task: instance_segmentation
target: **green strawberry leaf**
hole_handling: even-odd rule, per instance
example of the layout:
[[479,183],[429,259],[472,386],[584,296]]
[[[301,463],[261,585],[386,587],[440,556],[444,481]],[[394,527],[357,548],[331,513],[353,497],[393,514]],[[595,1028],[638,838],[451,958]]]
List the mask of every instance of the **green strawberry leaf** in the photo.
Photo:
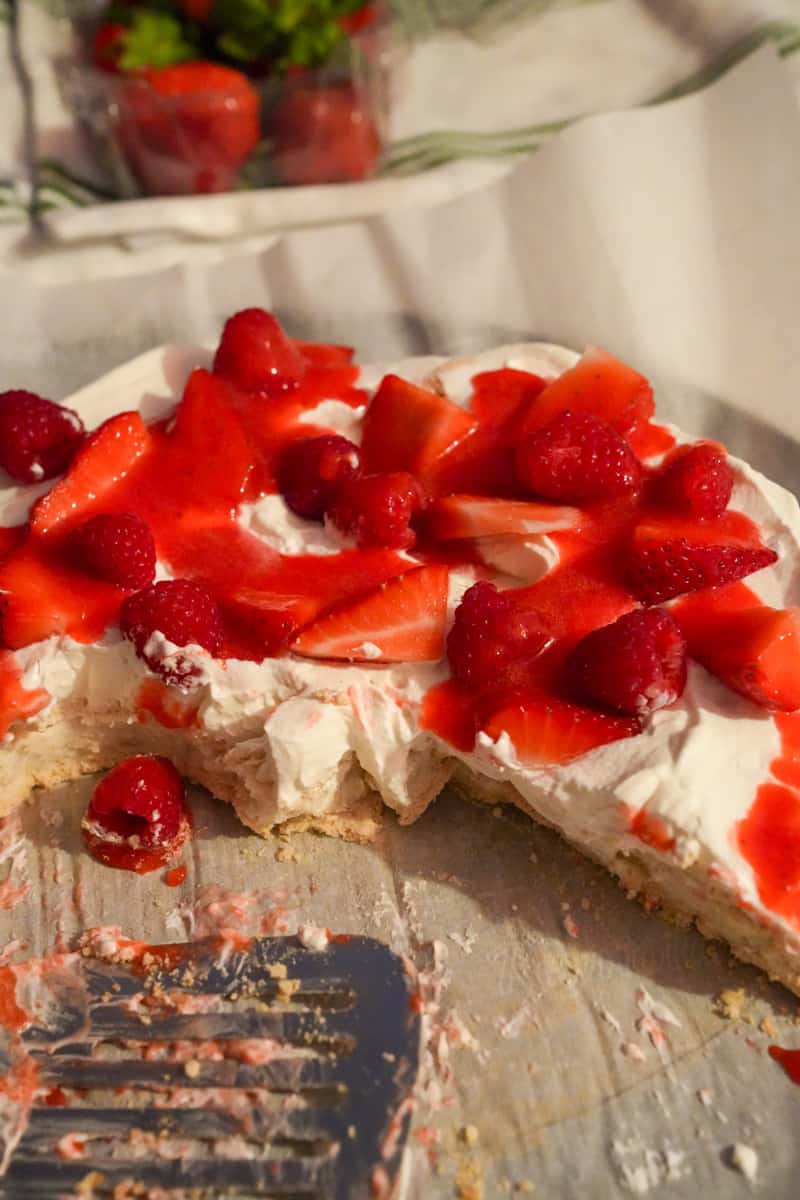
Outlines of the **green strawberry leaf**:
[[118,60],[121,71],[131,71],[146,67],[159,68],[193,60],[198,57],[198,51],[187,38],[180,22],[169,14],[140,9],[133,12],[120,39],[122,50]]

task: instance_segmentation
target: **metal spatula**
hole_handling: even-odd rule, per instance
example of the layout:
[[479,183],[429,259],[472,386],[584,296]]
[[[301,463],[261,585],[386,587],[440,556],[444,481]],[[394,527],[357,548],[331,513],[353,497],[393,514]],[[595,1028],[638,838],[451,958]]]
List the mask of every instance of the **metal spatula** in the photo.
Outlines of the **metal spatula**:
[[133,968],[86,959],[79,968],[87,991],[23,1035],[25,1048],[37,1062],[42,1084],[62,1106],[37,1105],[0,1184],[0,1197],[45,1200],[74,1195],[111,1196],[120,1184],[120,1194],[147,1195],[148,1187],[183,1198],[280,1197],[284,1200],[340,1200],[389,1194],[406,1136],[419,1057],[420,1020],[413,1001],[413,987],[400,959],[379,942],[362,936],[332,941],[321,951],[307,949],[295,936],[258,939],[239,951],[212,939],[185,947],[156,947]]

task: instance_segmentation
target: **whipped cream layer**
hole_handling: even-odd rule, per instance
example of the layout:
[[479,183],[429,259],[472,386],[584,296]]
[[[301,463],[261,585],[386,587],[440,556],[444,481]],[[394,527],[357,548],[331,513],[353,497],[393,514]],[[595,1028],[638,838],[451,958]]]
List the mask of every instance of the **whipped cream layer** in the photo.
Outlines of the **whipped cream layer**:
[[[420,726],[420,706],[428,689],[448,676],[447,663],[388,666],[332,664],[287,656],[262,662],[213,660],[203,649],[162,644],[158,652],[191,660],[197,685],[175,700],[196,709],[197,726],[227,744],[230,763],[248,762],[242,781],[250,796],[241,816],[259,831],[292,818],[325,814],[335,804],[344,764],[355,764],[378,795],[405,823],[416,818],[446,782],[459,760],[487,779],[512,784],[533,811],[605,862],[628,854],[685,868],[699,864],[732,892],[739,903],[782,931],[787,947],[800,950],[800,932],[781,916],[764,908],[751,867],[738,850],[734,834],[782,747],[774,716],[734,693],[695,662],[690,663],[687,688],[679,701],[649,717],[642,734],[599,747],[566,766],[527,768],[506,733],[495,742],[479,733],[472,753],[463,753]],[[37,715],[12,727],[4,742],[4,756],[11,762],[20,736],[52,724],[62,709],[133,722],[141,686],[154,676],[115,630],[90,647],[56,637],[17,652],[25,689],[45,688],[53,700]],[[149,352],[64,401],[91,427],[120,410],[139,409],[148,420],[165,414],[176,404],[191,368],[209,365],[207,350],[169,348]],[[747,578],[748,586],[766,603],[781,608],[800,603],[800,510],[792,495],[732,457],[735,485],[731,506],[757,523],[764,543],[778,552],[778,563]],[[426,383],[466,406],[473,375],[507,365],[553,379],[578,359],[565,348],[535,343],[506,347],[458,360],[426,358],[362,368],[358,385],[372,390],[388,368],[413,382]],[[284,554],[336,554],[343,544],[335,530],[293,515],[277,494],[241,507],[239,524]],[[542,534],[524,538],[486,539],[482,553],[501,587],[533,582],[558,562],[555,542]],[[362,412],[331,398],[304,415],[303,420],[358,441]],[[0,524],[24,521],[31,503],[50,484],[0,490]],[[644,809],[668,834],[669,850],[642,840],[632,829],[632,816]],[[467,566],[450,572],[449,617],[476,573]]]

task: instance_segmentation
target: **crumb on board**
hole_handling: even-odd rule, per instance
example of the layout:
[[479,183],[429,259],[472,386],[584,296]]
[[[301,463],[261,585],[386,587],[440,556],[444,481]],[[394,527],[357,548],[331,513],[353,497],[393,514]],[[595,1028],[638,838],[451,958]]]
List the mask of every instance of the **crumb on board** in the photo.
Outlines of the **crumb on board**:
[[717,1014],[725,1019],[733,1021],[742,1021],[749,1024],[753,1023],[752,1014],[744,1007],[745,1001],[745,994],[743,989],[725,989],[714,998],[713,1004],[714,1010]]
[[456,1173],[455,1182],[457,1200],[483,1200],[484,1195],[483,1188],[483,1177],[481,1168],[476,1159],[470,1158],[461,1165]]
[[755,1182],[758,1173],[759,1163],[758,1154],[754,1148],[743,1143],[736,1143],[727,1149],[725,1157],[728,1164],[750,1182]]
[[759,1025],[759,1029],[762,1033],[771,1038],[774,1038],[778,1036],[778,1029],[771,1017],[766,1016],[761,1019]]
[[467,1124],[460,1129],[459,1136],[463,1143],[471,1149],[479,1142],[479,1132],[476,1126],[472,1124]]

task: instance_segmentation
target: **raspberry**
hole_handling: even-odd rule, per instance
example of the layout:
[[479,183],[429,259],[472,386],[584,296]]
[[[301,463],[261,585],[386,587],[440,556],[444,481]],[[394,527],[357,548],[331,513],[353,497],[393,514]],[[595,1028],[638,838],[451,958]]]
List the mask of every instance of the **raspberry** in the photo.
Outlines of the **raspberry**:
[[649,608],[626,613],[611,624],[589,633],[576,646],[567,662],[567,673],[574,688],[581,698],[627,715],[642,716],[674,702],[683,692],[686,682],[686,642],[676,621],[663,609]]
[[100,514],[85,521],[74,534],[73,544],[80,563],[89,573],[122,587],[140,589],[152,583],[155,574],[156,554],[154,539],[149,526],[139,517],[132,513]]
[[628,584],[637,597],[647,604],[657,604],[682,594],[729,583],[740,579],[777,561],[777,553],[764,547],[754,548],[731,545],[693,544],[680,537],[663,542],[635,544],[629,551],[625,568]]
[[326,510],[343,482],[359,473],[360,455],[357,446],[346,438],[335,435],[322,436],[292,442],[282,455],[278,475],[278,485],[289,508],[300,516],[312,520],[322,520]]
[[415,545],[416,535],[409,523],[425,507],[425,495],[422,487],[412,474],[401,471],[355,477],[345,482],[334,499],[329,511],[330,518],[340,531],[354,537],[359,545],[379,545],[399,549],[407,549]]
[[220,651],[223,639],[222,619],[217,603],[205,586],[193,580],[177,579],[156,583],[127,597],[122,603],[120,611],[120,627],[124,636],[134,644],[137,654],[150,668],[168,682],[180,686],[190,686],[192,678],[199,672],[184,656],[161,657],[147,651],[147,645],[152,635],[157,632],[176,646],[200,646],[214,656]]
[[151,870],[163,865],[178,852],[188,830],[184,784],[174,765],[167,758],[143,755],[126,759],[110,771],[95,788],[82,823],[84,841],[90,853],[107,865],[141,871]]
[[733,485],[733,473],[725,455],[710,444],[698,443],[681,452],[667,463],[654,481],[654,497],[660,503],[685,515],[697,518],[714,518],[722,514],[727,507],[731,497]]
[[59,475],[65,471],[85,436],[84,424],[76,413],[28,391],[13,390],[0,393],[0,464],[14,479],[26,483],[38,482]]
[[537,656],[550,640],[535,613],[516,610],[509,593],[499,591],[494,584],[483,581],[475,584],[466,591],[456,610],[454,623],[447,638],[447,655],[453,677],[468,688],[478,688],[499,683],[503,675],[512,664]]
[[305,372],[305,362],[300,352],[286,336],[275,317],[262,309],[252,308],[235,313],[226,323],[214,361],[214,371],[245,391],[258,391],[274,394],[293,388]]
[[516,471],[520,483],[533,494],[568,503],[585,503],[623,495],[638,488],[641,478],[641,469],[633,452],[622,436],[608,424],[587,412],[566,411],[526,437],[516,450]]

